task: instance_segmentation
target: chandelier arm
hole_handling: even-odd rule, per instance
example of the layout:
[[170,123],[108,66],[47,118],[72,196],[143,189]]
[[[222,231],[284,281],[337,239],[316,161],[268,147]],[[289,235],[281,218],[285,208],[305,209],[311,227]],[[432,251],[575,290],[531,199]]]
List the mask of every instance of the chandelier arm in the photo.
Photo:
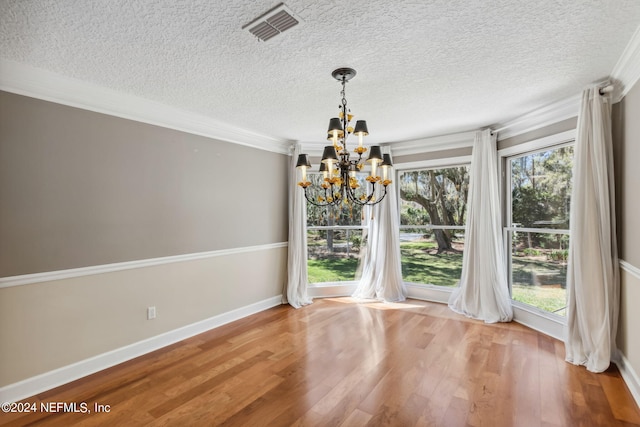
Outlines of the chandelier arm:
[[381,197],[373,202],[371,202],[372,197],[373,198],[375,190],[375,183],[372,183],[372,191],[363,203],[359,198],[355,196],[355,192],[351,189],[348,189],[349,193],[349,197],[352,201],[361,206],[373,206],[378,204],[384,199],[387,194],[387,186],[384,186],[384,192]]
[[[307,191],[307,188],[304,188],[304,192],[305,198],[308,202],[315,206],[320,207],[334,206],[336,204],[329,202],[323,203],[319,203],[312,199],[309,195]],[[325,189],[325,201],[326,199],[326,195],[327,189]]]
[[387,186],[384,186],[384,192],[380,198],[373,203],[369,205],[371,205],[371,206],[379,204],[385,197],[387,194]]
[[313,205],[316,206],[320,207],[327,206],[326,204],[322,204],[316,203],[313,199],[309,197],[307,190],[307,188],[304,188],[304,194],[307,201]]
[[357,197],[355,193],[355,189],[353,189],[349,188],[349,195],[351,200],[357,204],[361,206],[367,206],[372,204],[370,202],[374,194],[375,188],[375,184],[371,184],[373,185],[371,193],[365,199],[365,201],[360,201],[362,200],[358,197]]

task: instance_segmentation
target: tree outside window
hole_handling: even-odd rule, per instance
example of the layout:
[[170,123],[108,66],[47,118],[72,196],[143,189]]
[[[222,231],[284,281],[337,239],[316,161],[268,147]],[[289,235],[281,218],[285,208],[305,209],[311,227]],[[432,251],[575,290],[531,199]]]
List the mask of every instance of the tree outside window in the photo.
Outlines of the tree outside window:
[[[360,205],[344,202],[338,207],[320,207],[307,202],[307,242],[308,252],[307,263],[309,283],[318,283],[352,281],[357,280],[359,273],[361,256],[366,240],[366,224],[363,209]],[[311,199],[322,195],[320,185],[323,179],[323,174],[312,173],[307,176],[312,185],[308,188]],[[366,174],[360,172],[357,176],[361,186],[366,187]]]
[[467,198],[469,187],[468,166],[458,166],[438,169],[426,169],[403,171],[399,173],[400,212],[401,229],[400,233],[403,277],[408,282],[446,286],[455,286],[460,278],[464,245],[464,227],[467,210]]
[[510,183],[509,223],[505,229],[511,249],[509,256],[510,263],[512,295],[513,299],[559,315],[565,315],[566,297],[566,275],[569,238],[569,219],[573,158],[573,146],[568,145],[511,158],[507,160]]

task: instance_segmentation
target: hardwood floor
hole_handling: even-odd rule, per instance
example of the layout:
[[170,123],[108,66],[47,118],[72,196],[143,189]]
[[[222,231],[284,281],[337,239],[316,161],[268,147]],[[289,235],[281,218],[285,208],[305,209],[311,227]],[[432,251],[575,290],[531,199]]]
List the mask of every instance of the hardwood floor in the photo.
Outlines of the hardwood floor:
[[[516,323],[487,325],[452,313],[445,305],[413,300],[401,304],[357,303],[349,298],[321,299],[299,310],[282,305],[22,401],[37,404],[38,412],[30,414],[0,414],[0,425],[94,426],[103,425],[195,426],[200,425],[249,426],[562,426],[640,426],[640,412],[614,365],[607,373],[595,374],[564,362],[564,344]],[[76,403],[80,411],[82,401],[92,413],[47,413],[40,411],[40,402]],[[95,404],[109,405],[109,412],[97,413]]]

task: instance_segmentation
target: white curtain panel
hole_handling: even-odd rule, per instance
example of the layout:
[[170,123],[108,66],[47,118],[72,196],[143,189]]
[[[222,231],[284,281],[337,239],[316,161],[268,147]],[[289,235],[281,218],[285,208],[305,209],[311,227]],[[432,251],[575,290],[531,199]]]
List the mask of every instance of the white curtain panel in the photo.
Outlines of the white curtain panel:
[[399,239],[399,222],[398,205],[396,193],[396,182],[388,186],[386,198],[377,205],[369,209],[369,219],[368,242],[363,259],[362,275],[352,297],[363,299],[375,299],[386,302],[397,302],[405,300],[406,292],[402,276]]
[[465,244],[460,285],[454,289],[449,301],[449,307],[454,311],[469,317],[491,323],[512,321],[513,315],[505,269],[501,223],[501,215],[498,185],[496,136],[489,129],[476,132],[473,148],[468,199],[468,211],[465,232]]
[[305,305],[312,303],[312,299],[308,296],[307,289],[308,282],[307,263],[307,251],[306,228],[307,217],[306,212],[306,202],[302,188],[297,185],[298,180],[296,166],[298,156],[301,151],[301,145],[296,143],[291,161],[289,179],[289,225],[288,248],[288,277],[286,295],[289,304],[295,308],[299,308]]
[[567,332],[565,340],[566,360],[571,363],[585,366],[591,372],[602,372],[608,368],[614,351],[619,309],[619,283],[615,223],[613,160],[611,129],[611,104],[608,98],[600,95],[598,86],[584,90],[578,120],[573,169],[573,187],[570,218],[571,240],[569,250],[567,280]]

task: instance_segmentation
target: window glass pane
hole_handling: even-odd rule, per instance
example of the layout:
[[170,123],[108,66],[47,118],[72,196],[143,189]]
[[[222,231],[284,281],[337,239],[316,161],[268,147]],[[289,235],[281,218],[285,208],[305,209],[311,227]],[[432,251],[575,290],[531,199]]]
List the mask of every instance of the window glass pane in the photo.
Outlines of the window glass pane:
[[455,286],[460,278],[464,245],[464,229],[457,229],[465,225],[469,181],[468,166],[404,171],[399,173],[400,213],[401,229],[400,234],[403,278],[406,282],[429,284],[441,286]]
[[[364,238],[366,227],[363,220],[363,211],[360,205],[349,203],[343,203],[336,207],[320,207],[307,202],[307,244],[308,248],[307,265],[309,283],[335,282],[356,280],[359,276],[359,270],[361,256],[364,252]],[[325,177],[319,173],[312,173],[307,176],[312,185],[308,188],[309,196],[312,200],[317,201],[319,196],[324,198],[331,195],[320,187]],[[366,173],[360,173],[356,176],[362,188],[366,188]],[[344,226],[358,227],[354,229],[345,229]],[[315,230],[314,227],[323,227]]]
[[569,229],[569,214],[572,177],[573,151],[573,146],[567,146],[511,159],[511,189],[512,193],[511,204],[512,217],[510,222],[513,226],[529,228],[546,228]]
[[[462,260],[464,248],[464,230],[432,230],[424,229],[402,229],[400,233],[400,242],[403,279],[408,282],[452,287],[458,284],[462,269]],[[451,249],[446,251],[438,252],[437,234],[447,234],[451,244]]]
[[512,299],[561,315],[566,315],[566,280],[569,237],[567,234],[512,232],[511,241],[512,269],[511,267]]
[[399,172],[401,225],[464,225],[466,216],[466,204],[469,185],[468,166],[461,166],[448,168]]
[[308,230],[307,234],[308,256],[308,273],[309,283],[348,281],[356,280],[359,276],[360,255],[365,244],[362,229],[324,229],[320,230]]
[[[507,231],[507,236],[511,246],[511,286],[513,299],[559,315],[565,315],[566,299],[566,264],[569,242],[569,224],[571,187],[574,146],[563,146],[510,159],[508,163],[511,182],[511,213],[510,222],[513,228]],[[562,233],[552,233],[517,231],[517,228],[562,230]]]
[[[339,225],[343,226],[352,225],[362,225],[363,220],[362,215],[362,206],[350,203],[343,203],[337,207],[319,207],[307,202],[307,226],[328,226]],[[319,196],[326,197],[325,191],[320,186],[323,181],[323,175],[318,173],[313,173],[308,175],[308,180],[313,183],[307,190],[310,198],[315,201]],[[361,187],[365,188],[367,174],[360,173],[356,176]]]

